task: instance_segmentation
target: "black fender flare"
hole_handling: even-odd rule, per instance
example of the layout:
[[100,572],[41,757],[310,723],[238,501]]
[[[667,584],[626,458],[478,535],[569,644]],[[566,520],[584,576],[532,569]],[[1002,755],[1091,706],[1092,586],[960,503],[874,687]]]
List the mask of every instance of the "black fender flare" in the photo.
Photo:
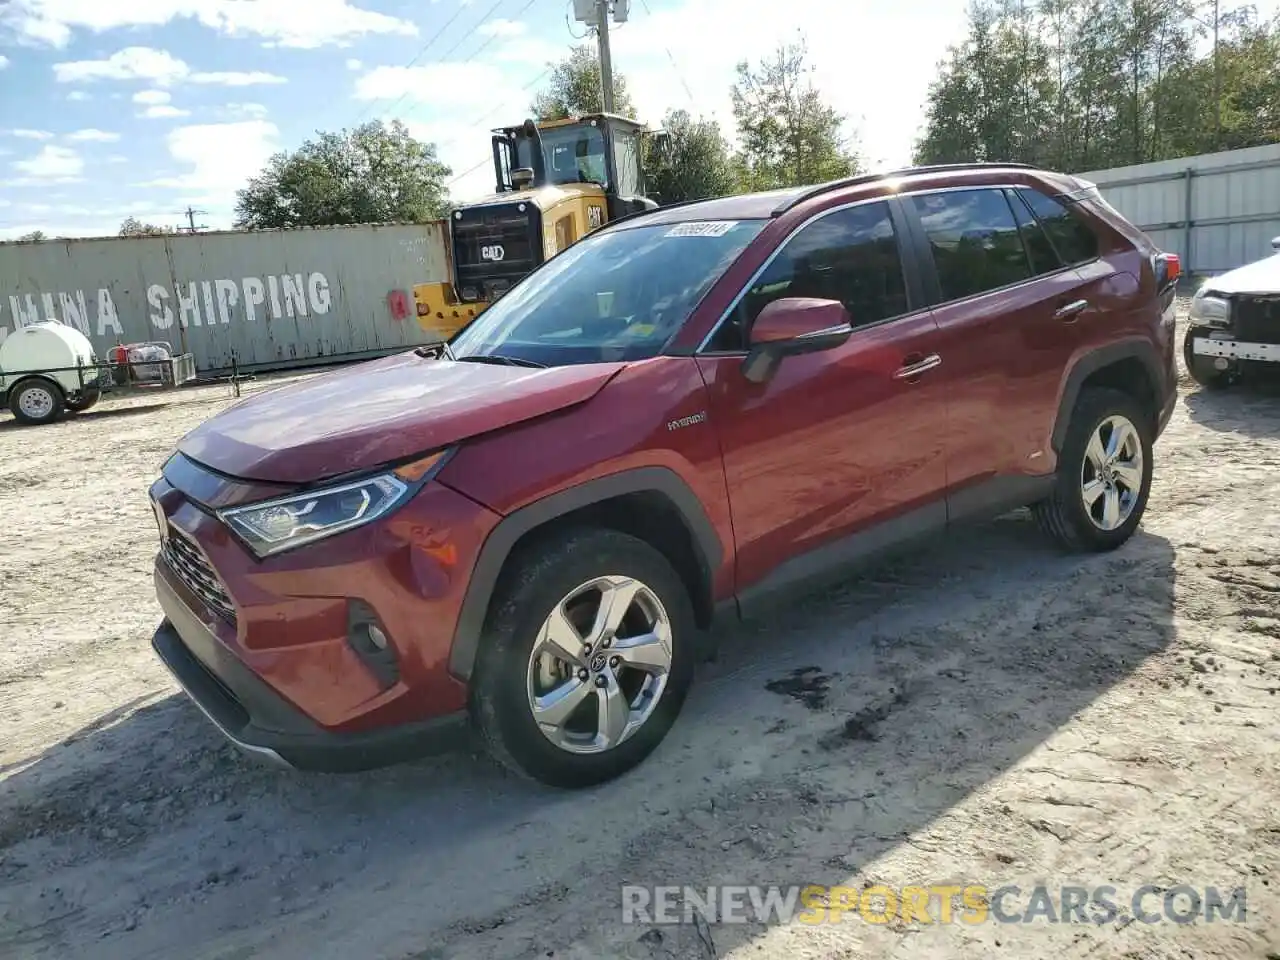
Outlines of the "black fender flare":
[[1051,439],[1053,451],[1060,454],[1070,422],[1071,415],[1083,385],[1090,375],[1108,366],[1125,360],[1136,359],[1142,364],[1156,392],[1157,409],[1152,412],[1154,417],[1159,415],[1159,406],[1168,388],[1156,348],[1150,341],[1143,339],[1132,339],[1106,345],[1086,353],[1075,362],[1069,372],[1061,394]]
[[510,513],[497,523],[484,541],[470,576],[455,628],[449,658],[449,672],[462,680],[470,680],[479,649],[485,618],[501,572],[516,543],[529,531],[584,507],[628,494],[651,492],[663,495],[670,501],[688,529],[708,586],[722,562],[724,548],[699,498],[683,479],[670,468],[650,466],[631,469],[580,483],[535,501]]

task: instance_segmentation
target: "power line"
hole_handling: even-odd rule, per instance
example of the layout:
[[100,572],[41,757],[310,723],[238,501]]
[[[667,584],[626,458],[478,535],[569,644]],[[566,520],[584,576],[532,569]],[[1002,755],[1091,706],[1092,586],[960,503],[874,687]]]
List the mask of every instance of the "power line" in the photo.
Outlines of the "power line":
[[[679,65],[668,47],[664,46],[663,48],[676,73],[679,80],[691,104],[696,106],[696,101]],[[641,3],[647,15],[653,16],[652,12],[646,0],[641,0]]]
[[[469,39],[473,33],[486,23],[493,14],[507,0],[496,0],[492,5],[472,28],[442,56],[432,63],[437,64],[442,63],[465,42]],[[461,7],[428,42],[403,69],[408,69],[415,64],[438,37],[443,34],[466,7]],[[390,113],[403,102],[410,92],[407,88],[392,104],[382,112]],[[479,49],[483,49],[496,38],[492,37]],[[530,0],[521,11],[527,10],[534,0]],[[474,54],[463,63],[475,58]],[[361,121],[366,114],[362,112]]]

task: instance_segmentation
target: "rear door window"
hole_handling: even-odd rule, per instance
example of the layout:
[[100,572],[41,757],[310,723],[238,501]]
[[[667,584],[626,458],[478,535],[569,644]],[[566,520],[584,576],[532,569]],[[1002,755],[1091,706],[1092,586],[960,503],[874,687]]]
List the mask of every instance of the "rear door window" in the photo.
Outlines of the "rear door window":
[[1012,209],[1002,188],[976,188],[917,195],[908,198],[919,217],[932,252],[943,302],[957,300],[1030,279],[1033,273]]

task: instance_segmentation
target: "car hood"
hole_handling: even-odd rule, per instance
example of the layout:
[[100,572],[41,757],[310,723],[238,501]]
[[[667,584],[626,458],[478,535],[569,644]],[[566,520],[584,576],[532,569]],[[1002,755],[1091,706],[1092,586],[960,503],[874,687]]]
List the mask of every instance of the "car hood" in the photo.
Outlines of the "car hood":
[[305,483],[429,452],[479,434],[543,415],[589,400],[626,364],[602,363],[539,369],[431,359],[408,353],[358,365],[265,392],[245,400],[204,422],[179,442],[181,453],[214,470],[239,478],[282,483]]
[[1280,293],[1280,253],[1225,273],[1206,281],[1201,288],[1205,291],[1215,291],[1225,294],[1263,294]]

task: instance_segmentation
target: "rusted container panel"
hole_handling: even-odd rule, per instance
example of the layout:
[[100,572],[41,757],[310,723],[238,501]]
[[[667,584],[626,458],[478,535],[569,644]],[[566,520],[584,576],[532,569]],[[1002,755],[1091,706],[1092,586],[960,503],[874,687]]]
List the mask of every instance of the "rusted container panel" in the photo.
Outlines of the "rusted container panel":
[[177,350],[192,353],[200,373],[226,372],[234,361],[244,370],[283,368],[330,360],[367,358],[394,352],[437,339],[419,325],[413,311],[412,286],[447,279],[444,224],[435,222],[145,237],[0,243],[0,340],[18,326],[49,318],[75,326],[88,334],[101,358],[116,342],[167,341]]

